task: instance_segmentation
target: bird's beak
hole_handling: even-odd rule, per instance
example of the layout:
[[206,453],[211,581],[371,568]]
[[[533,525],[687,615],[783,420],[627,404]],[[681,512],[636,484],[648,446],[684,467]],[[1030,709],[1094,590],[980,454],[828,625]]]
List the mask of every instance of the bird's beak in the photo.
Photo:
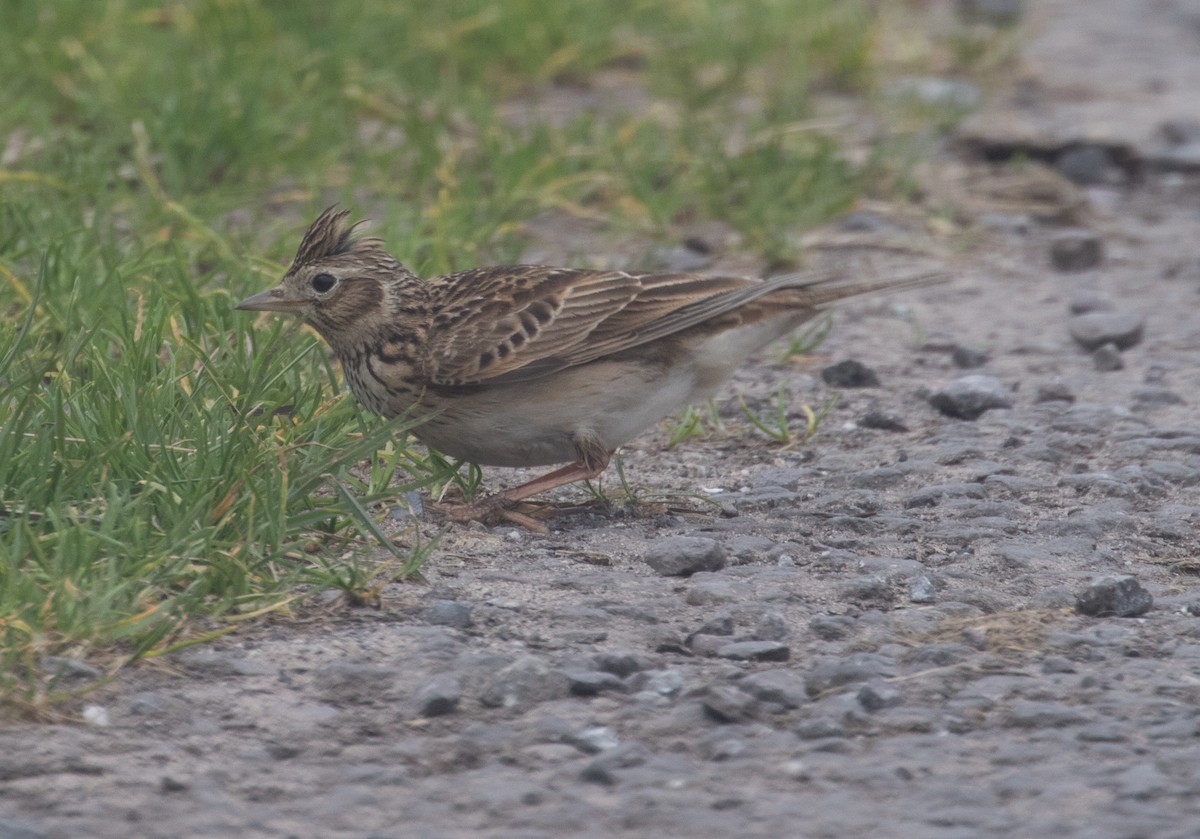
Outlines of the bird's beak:
[[235,309],[255,311],[274,311],[288,313],[298,313],[300,309],[304,307],[307,301],[303,299],[289,297],[282,286],[278,286],[247,298],[236,304]]

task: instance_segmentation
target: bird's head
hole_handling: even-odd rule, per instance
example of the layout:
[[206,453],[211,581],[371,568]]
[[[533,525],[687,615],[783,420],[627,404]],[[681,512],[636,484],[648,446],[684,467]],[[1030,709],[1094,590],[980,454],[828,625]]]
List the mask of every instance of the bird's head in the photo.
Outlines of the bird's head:
[[380,239],[355,236],[357,224],[347,224],[349,211],[330,206],[308,228],[291,266],[277,286],[238,302],[235,308],[242,310],[283,312],[300,316],[337,349],[356,333],[371,333],[375,325],[388,319],[397,286],[419,287],[420,283],[412,273],[384,250]]

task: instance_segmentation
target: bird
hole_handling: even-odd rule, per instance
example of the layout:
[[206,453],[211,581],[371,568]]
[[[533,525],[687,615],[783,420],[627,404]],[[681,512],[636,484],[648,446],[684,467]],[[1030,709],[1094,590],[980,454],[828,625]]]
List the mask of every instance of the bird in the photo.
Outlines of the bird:
[[938,283],[944,275],[926,274],[898,280],[849,280],[839,271],[788,274],[767,279],[674,272],[609,270],[528,265],[476,268],[422,280],[389,253],[380,239],[361,235],[347,208],[328,207],[306,230],[290,267],[276,286],[238,302],[235,309],[297,315],[320,335],[338,358],[349,388],[363,408],[387,418],[405,415],[418,421],[411,433],[423,443],[447,456],[482,466],[559,468],[483,499],[450,509],[455,521],[507,519],[544,531],[536,521],[516,511],[518,503],[557,487],[600,476],[618,447],[687,405],[704,403],[752,353],[790,332],[843,298]]

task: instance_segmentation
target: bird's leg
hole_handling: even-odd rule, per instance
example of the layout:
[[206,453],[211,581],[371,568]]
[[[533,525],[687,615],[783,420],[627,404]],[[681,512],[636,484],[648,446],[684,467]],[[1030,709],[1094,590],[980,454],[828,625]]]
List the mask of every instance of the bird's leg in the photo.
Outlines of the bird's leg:
[[532,517],[508,508],[524,500],[564,485],[594,478],[601,474],[608,465],[609,456],[607,452],[603,458],[584,458],[520,485],[472,503],[443,509],[452,520],[462,522],[476,520],[486,522],[497,518],[504,519],[538,532],[547,532],[546,527]]

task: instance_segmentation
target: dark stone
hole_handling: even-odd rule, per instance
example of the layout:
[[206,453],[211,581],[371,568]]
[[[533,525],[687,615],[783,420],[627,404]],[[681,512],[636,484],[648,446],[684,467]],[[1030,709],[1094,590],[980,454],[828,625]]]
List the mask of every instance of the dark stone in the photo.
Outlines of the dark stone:
[[1118,171],[1111,154],[1105,147],[1093,144],[1084,144],[1066,148],[1060,152],[1055,162],[1055,166],[1059,172],[1073,182],[1085,186],[1102,184],[1111,180]]
[[1102,372],[1114,372],[1123,369],[1125,365],[1120,351],[1114,343],[1106,343],[1096,349],[1092,353],[1093,364],[1096,370]]
[[456,711],[462,694],[461,680],[453,674],[439,674],[432,678],[416,691],[413,698],[414,713],[419,717],[432,717],[446,715]]
[[951,355],[951,360],[957,367],[965,369],[972,369],[980,367],[987,363],[989,356],[983,351],[963,346],[957,346],[953,351]]
[[746,722],[755,718],[759,711],[759,702],[751,695],[732,685],[713,685],[707,689],[702,701],[705,712],[711,717],[719,722],[727,723]]
[[624,682],[614,674],[602,671],[568,671],[566,675],[568,679],[570,693],[577,696],[592,696],[605,691],[623,692],[625,688]]
[[1147,613],[1153,607],[1153,596],[1143,588],[1132,575],[1097,577],[1078,596],[1076,602],[1076,611],[1082,614],[1093,616],[1135,617]]
[[751,673],[738,682],[738,687],[762,702],[777,705],[786,710],[797,708],[808,701],[807,687],[803,679],[791,670],[771,669]]
[[871,410],[857,421],[861,427],[896,432],[906,432],[910,429],[899,415],[881,410]]
[[1050,258],[1052,266],[1058,271],[1067,272],[1083,271],[1098,266],[1103,258],[1103,244],[1100,238],[1089,230],[1073,229],[1057,233],[1050,239]]
[[1042,403],[1054,401],[1061,401],[1071,403],[1075,402],[1075,396],[1068,386],[1062,383],[1049,383],[1047,384],[1042,384],[1037,387],[1035,398],[1035,403]]
[[736,660],[759,661],[787,661],[790,657],[790,647],[777,641],[741,641],[725,644],[716,651],[718,657]]
[[880,385],[877,374],[857,360],[849,359],[821,369],[822,380],[833,387],[856,388],[876,387]]
[[486,707],[524,708],[540,702],[560,698],[568,693],[569,685],[568,677],[559,670],[552,669],[535,656],[525,656],[494,674],[486,686],[479,700]]
[[1012,408],[1012,403],[1010,393],[1000,380],[991,376],[975,374],[962,377],[929,395],[928,400],[931,405],[947,416],[967,420],[974,420],[988,410],[995,408]]
[[453,628],[464,629],[472,626],[472,608],[467,604],[451,600],[436,600],[425,613],[425,619],[427,623],[434,625],[448,626]]

